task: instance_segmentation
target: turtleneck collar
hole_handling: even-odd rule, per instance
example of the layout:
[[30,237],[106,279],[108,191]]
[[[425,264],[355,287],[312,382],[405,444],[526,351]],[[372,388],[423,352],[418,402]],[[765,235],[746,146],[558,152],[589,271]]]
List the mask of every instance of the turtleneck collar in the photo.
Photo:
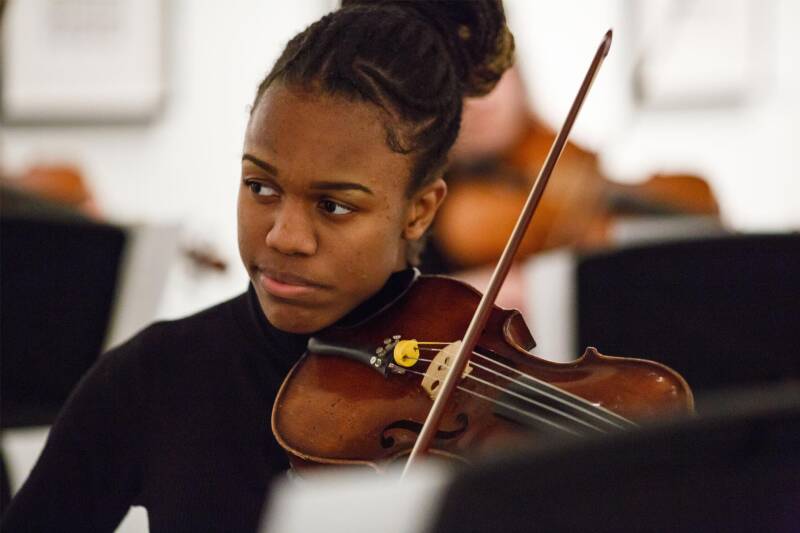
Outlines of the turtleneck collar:
[[[252,320],[257,326],[262,338],[266,344],[276,346],[279,350],[280,357],[291,367],[304,352],[310,335],[289,333],[275,327],[269,322],[264,314],[254,288],[250,283],[247,294],[249,313]],[[336,326],[352,326],[370,317],[389,305],[405,292],[420,273],[415,268],[408,268],[404,270],[392,273],[385,284],[377,293],[365,301],[337,322]]]
[[278,349],[277,353],[284,362],[287,363],[287,368],[294,364],[305,351],[309,335],[289,333],[274,327],[266,318],[260,304],[254,288],[251,283],[247,289],[248,310],[252,320],[257,326],[262,338],[266,345],[274,346]]

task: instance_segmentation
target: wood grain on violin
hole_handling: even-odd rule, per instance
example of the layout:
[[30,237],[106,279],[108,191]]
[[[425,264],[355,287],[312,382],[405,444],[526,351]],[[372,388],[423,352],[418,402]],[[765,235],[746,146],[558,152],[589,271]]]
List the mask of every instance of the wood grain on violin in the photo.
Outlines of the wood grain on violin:
[[[470,286],[445,277],[420,276],[390,308],[357,325],[327,329],[317,337],[317,342],[339,347],[339,355],[323,355],[310,350],[293,368],[276,397],[272,415],[272,430],[289,455],[294,468],[301,470],[311,464],[365,465],[380,470],[409,454],[434,400],[429,390],[422,386],[425,378],[448,364],[447,360],[430,363],[440,348],[461,338],[480,300],[480,294]],[[535,344],[519,312],[495,307],[456,393],[452,397],[429,453],[463,460],[488,453],[532,435],[548,433],[578,437],[632,429],[639,419],[693,411],[693,395],[681,375],[660,364],[646,360],[603,356],[590,347],[579,360],[568,363],[551,363],[527,353]],[[393,361],[391,347],[404,338],[420,341],[420,358],[407,368]],[[344,355],[347,350],[363,352],[363,360],[357,354]]]

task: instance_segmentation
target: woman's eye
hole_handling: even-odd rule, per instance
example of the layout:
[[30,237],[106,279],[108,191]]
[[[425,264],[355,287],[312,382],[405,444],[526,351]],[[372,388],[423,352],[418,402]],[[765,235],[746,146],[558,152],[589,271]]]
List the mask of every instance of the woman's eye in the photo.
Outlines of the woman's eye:
[[344,215],[352,212],[354,210],[342,204],[332,200],[327,199],[325,200],[321,200],[319,204],[321,209],[330,214],[335,215]]
[[273,196],[277,195],[277,191],[272,187],[256,181],[250,181],[246,183],[248,187],[254,194],[261,196]]

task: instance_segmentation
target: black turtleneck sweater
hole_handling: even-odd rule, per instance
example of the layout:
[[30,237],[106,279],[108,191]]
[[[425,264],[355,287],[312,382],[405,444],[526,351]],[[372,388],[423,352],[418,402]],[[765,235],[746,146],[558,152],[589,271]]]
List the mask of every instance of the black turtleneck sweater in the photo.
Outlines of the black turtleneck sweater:
[[[151,531],[255,531],[270,480],[288,467],[288,461],[270,431],[271,408],[278,389],[289,370],[305,350],[307,336],[284,333],[267,323],[252,287],[245,294],[184,319],[153,324],[127,342],[107,353],[79,384],[54,424],[41,458],[4,516],[3,531],[113,531],[132,504],[146,507]],[[385,288],[348,317],[368,315],[407,285],[408,275],[394,274]]]

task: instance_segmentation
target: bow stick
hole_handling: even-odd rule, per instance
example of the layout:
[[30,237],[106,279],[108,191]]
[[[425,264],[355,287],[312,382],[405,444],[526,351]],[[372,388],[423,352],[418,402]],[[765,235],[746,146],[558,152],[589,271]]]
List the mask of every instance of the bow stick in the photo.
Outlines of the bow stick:
[[403,470],[403,477],[427,450],[438,428],[447,403],[461,377],[479,336],[483,332],[491,310],[499,291],[510,269],[512,261],[538,204],[552,172],[562,152],[576,117],[601,65],[609,50],[612,38],[612,31],[608,30],[598,48],[562,127],[553,143],[543,166],[533,186],[513,231],[497,264],[488,286],[483,295],[464,336],[461,346],[444,380]]

